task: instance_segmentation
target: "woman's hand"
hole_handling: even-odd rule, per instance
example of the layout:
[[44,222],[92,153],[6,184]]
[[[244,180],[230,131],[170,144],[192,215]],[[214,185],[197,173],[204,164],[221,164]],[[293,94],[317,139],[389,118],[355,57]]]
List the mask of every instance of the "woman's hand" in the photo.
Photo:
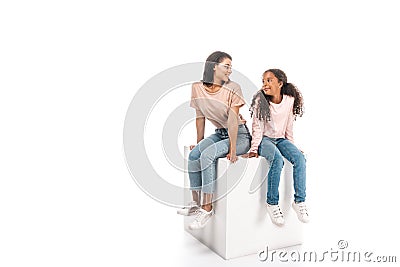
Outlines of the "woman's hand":
[[190,145],[189,148],[191,150],[197,145]]
[[236,156],[236,151],[231,151],[227,154],[226,158],[229,160],[230,160],[231,163],[235,163],[238,159],[237,154]]

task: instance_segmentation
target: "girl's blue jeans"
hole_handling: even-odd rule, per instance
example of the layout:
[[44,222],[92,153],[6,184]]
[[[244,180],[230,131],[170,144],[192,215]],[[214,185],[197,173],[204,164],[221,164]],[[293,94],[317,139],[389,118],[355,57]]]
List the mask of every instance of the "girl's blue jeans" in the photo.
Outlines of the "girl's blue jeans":
[[304,202],[306,195],[306,160],[303,154],[295,145],[285,138],[271,138],[264,136],[258,149],[258,154],[266,158],[270,165],[270,168],[268,174],[268,182],[267,198],[266,202],[271,205],[277,205],[279,201],[279,189],[278,191],[281,173],[284,163],[283,157],[293,164],[293,169],[294,191],[295,191],[294,198],[295,202]]

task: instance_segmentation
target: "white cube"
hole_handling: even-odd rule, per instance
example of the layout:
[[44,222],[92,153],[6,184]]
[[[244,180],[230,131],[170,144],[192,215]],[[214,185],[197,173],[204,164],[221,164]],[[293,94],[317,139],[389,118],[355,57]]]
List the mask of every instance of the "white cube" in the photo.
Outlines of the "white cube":
[[[232,165],[226,158],[219,159],[217,165],[217,176],[214,198],[216,201],[213,205],[215,213],[205,227],[199,230],[189,230],[188,225],[193,221],[194,217],[185,217],[184,222],[185,230],[205,245],[225,259],[233,258],[257,253],[267,247],[271,250],[297,245],[303,243],[303,225],[297,218],[296,214],[291,207],[294,197],[292,164],[285,159],[280,181],[279,190],[280,199],[279,204],[284,215],[285,225],[280,227],[272,223],[266,209],[267,176],[269,168],[268,162],[262,157],[249,159],[240,157],[238,161]],[[185,171],[185,187],[189,186],[189,175]],[[189,149],[185,146],[184,157],[188,159]],[[186,203],[192,200],[189,193],[185,198]],[[231,189],[227,194],[223,195],[230,187]],[[187,162],[185,168],[187,169]]]

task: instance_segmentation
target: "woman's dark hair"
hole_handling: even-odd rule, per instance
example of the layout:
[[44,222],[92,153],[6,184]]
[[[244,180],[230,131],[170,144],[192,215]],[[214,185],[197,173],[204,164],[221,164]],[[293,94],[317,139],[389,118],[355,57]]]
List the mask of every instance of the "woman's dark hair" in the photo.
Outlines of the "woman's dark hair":
[[202,81],[205,86],[209,87],[213,85],[214,79],[214,68],[216,64],[220,63],[226,58],[232,60],[232,57],[228,54],[224,52],[218,51],[216,51],[209,55],[207,59],[206,60],[204,67],[203,77]]
[[[301,117],[304,111],[303,104],[303,98],[300,92],[294,84],[287,82],[287,76],[282,70],[278,69],[270,69],[264,72],[264,74],[271,71],[278,80],[278,81],[283,83],[281,90],[281,95],[286,95],[294,97],[293,113],[296,119],[297,116]],[[261,120],[270,120],[270,103],[272,96],[267,95],[261,90],[259,90],[252,99],[252,103],[250,109],[251,115],[252,117],[255,110],[255,105],[258,100],[256,112],[255,116]]]

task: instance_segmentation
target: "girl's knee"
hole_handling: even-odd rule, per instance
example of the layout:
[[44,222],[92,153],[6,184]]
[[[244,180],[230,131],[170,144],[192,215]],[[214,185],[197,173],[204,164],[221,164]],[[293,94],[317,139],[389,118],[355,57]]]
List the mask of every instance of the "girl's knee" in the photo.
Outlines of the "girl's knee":
[[273,157],[273,163],[279,166],[283,166],[284,165],[284,161],[283,156],[279,153],[275,153]]
[[298,166],[305,166],[306,164],[306,159],[303,153],[299,151],[299,153],[294,157],[294,161],[293,164],[296,164]]
[[274,152],[276,153],[266,154],[260,154],[260,156],[263,156],[269,163],[270,164],[274,164],[275,166],[279,166],[283,167],[284,163],[284,161],[283,157],[279,152],[279,151]]

